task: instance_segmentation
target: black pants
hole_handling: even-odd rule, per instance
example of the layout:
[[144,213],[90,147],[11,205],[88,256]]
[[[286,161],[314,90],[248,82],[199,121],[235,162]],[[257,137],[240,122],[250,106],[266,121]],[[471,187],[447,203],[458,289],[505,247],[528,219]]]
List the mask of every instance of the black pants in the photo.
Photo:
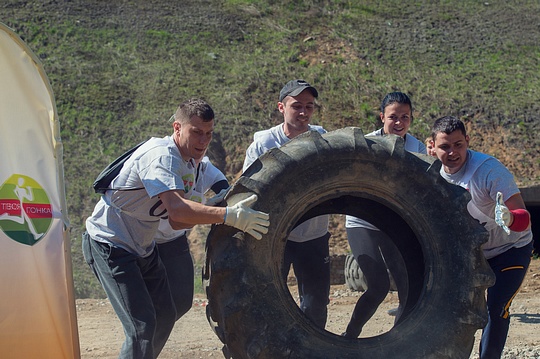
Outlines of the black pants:
[[188,239],[185,234],[171,241],[157,245],[159,255],[166,269],[168,279],[171,292],[176,309],[176,321],[190,310],[193,302],[194,288],[194,272],[193,261],[189,249]]
[[164,266],[155,250],[149,255],[143,258],[128,252],[121,248],[111,246],[94,240],[85,232],[82,239],[82,246],[84,258],[99,280],[123,326],[125,338],[119,357],[123,359],[152,359],[157,358],[169,337],[174,325],[175,311]]
[[367,283],[367,289],[357,301],[345,335],[354,338],[358,337],[363,327],[374,314],[380,304],[385,298],[390,289],[389,269],[396,284],[400,301],[396,322],[404,308],[408,290],[408,284],[405,264],[401,255],[391,240],[384,232],[360,227],[347,228],[347,233],[349,244]]
[[328,241],[329,243],[330,233],[327,234],[319,238],[304,242],[299,242],[287,241],[284,256],[284,263],[282,269],[282,275],[285,281],[286,281],[290,267],[292,264],[297,281],[300,300],[300,308],[308,318],[312,320],[318,327],[325,328],[327,317],[327,306],[329,302],[330,280],[330,262]]

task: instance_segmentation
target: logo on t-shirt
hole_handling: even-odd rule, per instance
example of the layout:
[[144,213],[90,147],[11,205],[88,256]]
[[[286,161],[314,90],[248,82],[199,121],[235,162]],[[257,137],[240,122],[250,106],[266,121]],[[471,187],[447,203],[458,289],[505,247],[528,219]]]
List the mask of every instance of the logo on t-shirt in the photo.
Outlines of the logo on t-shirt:
[[20,174],[14,174],[4,182],[0,188],[0,229],[9,237],[19,243],[32,246],[42,239],[49,229],[52,222],[52,207],[49,199],[44,189],[33,179],[27,176]]
[[193,173],[190,173],[183,176],[182,177],[184,185],[184,192],[187,193],[192,189],[195,181],[195,178]]

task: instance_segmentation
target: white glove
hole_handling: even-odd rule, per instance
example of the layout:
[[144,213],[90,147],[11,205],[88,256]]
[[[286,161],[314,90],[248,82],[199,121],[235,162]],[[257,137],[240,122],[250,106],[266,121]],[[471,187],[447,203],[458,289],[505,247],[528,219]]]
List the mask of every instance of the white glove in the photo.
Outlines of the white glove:
[[508,226],[511,220],[511,214],[509,209],[505,206],[501,192],[498,192],[496,197],[495,216],[495,220],[498,225],[503,228],[508,235],[510,234],[510,230]]
[[214,196],[210,198],[206,201],[205,205],[210,206],[214,206],[222,202],[229,189],[230,188],[224,188],[226,189],[222,189],[219,193]]
[[226,213],[224,221],[225,224],[236,228],[248,233],[258,240],[262,239],[262,234],[266,234],[268,232],[269,220],[269,215],[266,213],[254,210],[248,207],[251,204],[257,200],[257,196],[255,194],[239,202],[235,205],[226,208]]

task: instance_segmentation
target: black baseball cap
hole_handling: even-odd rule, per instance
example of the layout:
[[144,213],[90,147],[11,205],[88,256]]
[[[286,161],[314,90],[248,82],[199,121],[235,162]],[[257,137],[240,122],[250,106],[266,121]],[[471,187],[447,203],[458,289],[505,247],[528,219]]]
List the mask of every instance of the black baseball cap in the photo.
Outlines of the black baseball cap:
[[279,101],[282,102],[285,97],[290,96],[296,96],[305,90],[309,89],[314,97],[317,98],[318,94],[317,90],[307,82],[301,79],[295,79],[297,80],[292,80],[287,83],[282,89],[279,96]]

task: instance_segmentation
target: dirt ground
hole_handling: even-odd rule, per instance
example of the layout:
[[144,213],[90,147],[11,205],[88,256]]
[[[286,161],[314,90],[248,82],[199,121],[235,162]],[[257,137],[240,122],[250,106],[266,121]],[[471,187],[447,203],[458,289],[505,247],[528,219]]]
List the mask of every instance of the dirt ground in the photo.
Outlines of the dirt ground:
[[[520,292],[516,297],[512,305],[511,325],[506,347],[504,358],[540,358],[540,339],[538,332],[540,321],[540,260],[533,260],[525,281]],[[76,300],[81,353],[82,358],[98,358],[102,359],[117,358],[124,337],[120,323],[107,300],[93,299]],[[191,358],[195,359],[214,358],[224,358],[221,352],[222,344],[212,330],[207,321],[205,313],[206,300],[204,296],[198,294],[194,299],[192,309],[178,321],[168,342],[159,358]],[[344,331],[353,307],[360,293],[348,290],[345,285],[332,286],[329,309],[329,318],[326,330],[339,334]],[[394,318],[386,312],[397,305],[397,294],[391,291],[363,332],[361,337],[378,335],[391,329]],[[478,341],[479,331],[476,336],[475,351]],[[295,290],[291,287],[291,293],[295,298]],[[472,358],[478,357],[473,353]]]

